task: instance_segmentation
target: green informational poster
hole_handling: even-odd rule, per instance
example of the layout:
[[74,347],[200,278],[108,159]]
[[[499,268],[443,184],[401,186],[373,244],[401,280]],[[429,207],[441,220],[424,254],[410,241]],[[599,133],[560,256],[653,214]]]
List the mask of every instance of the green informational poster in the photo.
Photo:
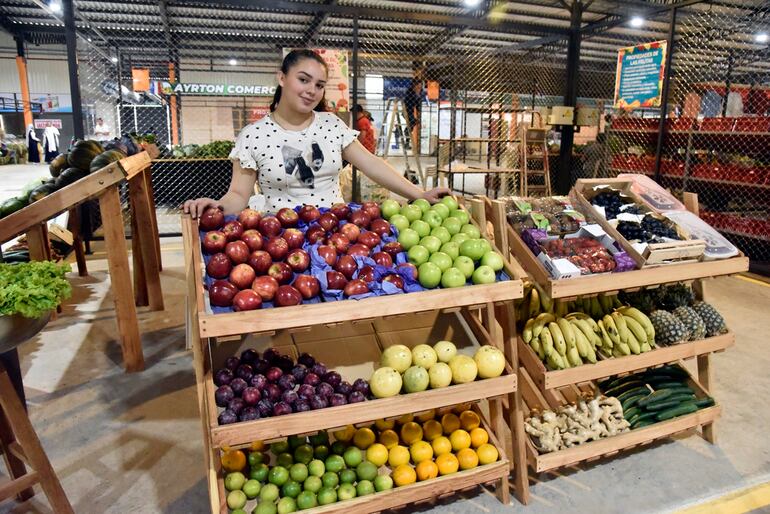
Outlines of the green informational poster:
[[667,45],[666,41],[659,41],[636,46],[623,48],[618,51],[618,56],[614,102],[615,107],[630,110],[642,107],[660,107]]

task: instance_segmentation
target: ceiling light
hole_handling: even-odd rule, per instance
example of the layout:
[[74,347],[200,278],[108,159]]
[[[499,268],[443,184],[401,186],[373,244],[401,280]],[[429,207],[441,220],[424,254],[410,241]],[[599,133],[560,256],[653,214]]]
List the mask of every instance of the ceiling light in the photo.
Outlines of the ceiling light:
[[237,65],[237,60],[233,58],[229,60],[229,65],[233,66]]
[[116,63],[118,62],[118,58],[114,56],[112,57],[111,58],[111,62]]
[[642,17],[636,16],[632,18],[631,17],[630,24],[631,26],[637,28],[642,27],[645,21]]
[[760,34],[756,34],[754,38],[756,43],[767,43],[769,38],[769,37],[767,33],[758,33]]
[[53,12],[58,13],[62,11],[62,6],[60,2],[56,1],[52,1],[49,5],[49,7]]
[[473,7],[477,6],[480,2],[480,0],[464,0],[464,2],[465,6],[469,7]]

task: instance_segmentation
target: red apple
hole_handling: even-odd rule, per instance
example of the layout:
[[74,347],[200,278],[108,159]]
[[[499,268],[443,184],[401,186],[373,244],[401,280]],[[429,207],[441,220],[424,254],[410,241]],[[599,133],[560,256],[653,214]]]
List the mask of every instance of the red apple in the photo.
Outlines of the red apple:
[[229,257],[224,253],[217,253],[212,256],[207,264],[206,269],[208,275],[213,278],[222,279],[227,278],[232,268],[232,264]]
[[225,254],[229,257],[234,264],[239,264],[247,262],[250,254],[249,248],[245,242],[238,240],[227,243],[225,250]]
[[225,235],[228,241],[234,241],[240,239],[244,232],[244,227],[240,222],[236,221],[229,221],[223,226],[222,231]]
[[262,217],[259,212],[250,208],[246,208],[239,213],[237,219],[243,226],[245,230],[257,229],[260,221]]
[[290,250],[292,249],[301,248],[305,240],[305,236],[299,229],[293,228],[289,228],[284,231],[281,237],[286,240]]
[[320,290],[320,286],[318,280],[314,277],[310,275],[299,275],[294,281],[293,285],[301,294],[304,299],[310,299],[317,296]]
[[274,216],[266,216],[261,219],[259,223],[259,230],[264,236],[269,238],[277,236],[281,231],[282,226],[280,221]]
[[255,278],[250,288],[257,292],[264,301],[271,301],[274,297],[279,285],[278,281],[272,276],[265,275]]
[[418,271],[416,266],[414,264],[410,263],[406,263],[398,264],[397,269],[401,269],[404,268],[409,270],[413,279],[417,279],[418,275]]
[[250,289],[244,289],[236,294],[233,300],[233,307],[235,311],[246,311],[260,309],[262,306],[262,297],[254,291]]
[[381,251],[382,252],[377,252],[372,255],[372,259],[379,265],[387,267],[391,267],[393,265],[393,261],[391,257],[387,252]]
[[208,289],[211,306],[228,307],[232,305],[233,299],[238,292],[238,288],[227,280],[216,280]]
[[310,244],[314,244],[320,241],[325,237],[326,233],[324,229],[320,226],[315,224],[309,227],[306,232],[305,237]]
[[286,257],[286,261],[294,272],[302,272],[306,270],[310,265],[310,257],[308,253],[303,249],[297,248],[298,249],[291,250]]
[[360,229],[357,225],[348,222],[341,226],[338,232],[348,238],[351,243],[355,243],[358,238],[360,234]]
[[265,246],[266,251],[270,254],[274,261],[279,261],[284,259],[288,253],[289,249],[288,244],[286,240],[279,236],[277,237],[273,237],[268,240]]
[[257,276],[253,268],[247,264],[239,264],[233,268],[229,276],[229,279],[231,283],[240,289],[248,289]]
[[262,275],[266,274],[269,268],[273,263],[272,258],[269,253],[263,250],[258,250],[251,253],[248,260],[248,264],[253,267],[257,274]]
[[361,210],[367,214],[371,220],[377,219],[381,217],[381,212],[379,206],[374,202],[362,202]]
[[335,271],[338,271],[344,275],[349,281],[353,276],[358,266],[352,256],[348,255],[344,255],[340,256],[337,262],[334,267]]
[[326,232],[330,232],[338,226],[339,220],[334,214],[330,212],[326,212],[319,217],[318,223]]
[[351,256],[355,256],[368,257],[370,253],[370,248],[362,244],[356,244],[351,246],[348,250],[347,254]]
[[268,275],[276,279],[279,284],[287,284],[291,281],[293,274],[290,266],[283,262],[277,262],[270,266],[268,270]]
[[202,241],[202,245],[206,253],[212,254],[224,251],[227,241],[224,233],[220,231],[214,230],[206,233]]
[[361,268],[357,278],[362,280],[368,283],[374,281],[375,277],[374,276],[374,269],[368,265]]
[[250,251],[254,251],[262,249],[264,243],[262,235],[258,230],[254,229],[246,229],[241,237],[241,241],[243,241],[248,247]]
[[351,211],[348,205],[344,203],[334,203],[330,209],[330,212],[334,214],[339,220],[347,219]]
[[290,208],[282,208],[277,212],[276,217],[284,228],[288,227],[292,227],[296,226],[299,220],[298,214],[294,210]]
[[209,207],[199,216],[199,227],[205,231],[210,231],[220,229],[224,223],[224,214],[222,210],[216,207]]
[[370,225],[370,230],[376,233],[381,237],[392,234],[391,226],[389,222],[381,218],[377,218],[372,221]]
[[364,280],[359,279],[355,279],[348,282],[344,289],[344,296],[352,296],[362,294],[369,292],[369,288],[367,284]]
[[377,233],[370,231],[365,231],[360,235],[358,239],[359,243],[365,245],[371,249],[381,243],[381,238]]
[[383,282],[389,282],[393,284],[400,289],[404,290],[404,282],[402,278],[398,275],[396,274],[392,274],[388,275],[383,278]]
[[397,242],[390,242],[383,245],[382,250],[390,255],[392,259],[396,260],[396,256],[400,253],[404,251],[404,250],[401,244]]
[[326,274],[328,289],[337,290],[342,290],[348,282],[347,278],[341,273],[337,271],[327,271]]
[[300,219],[305,223],[309,224],[317,220],[321,216],[320,212],[316,206],[306,204],[300,209],[298,214]]
[[317,250],[320,257],[324,259],[326,263],[332,266],[336,263],[337,257],[337,252],[334,246],[327,245],[320,245]]
[[327,244],[334,247],[338,253],[342,254],[346,253],[350,246],[350,242],[347,237],[340,233],[334,233],[327,239]]
[[302,295],[296,288],[289,285],[283,285],[279,287],[275,297],[275,304],[280,307],[298,305],[302,302]]

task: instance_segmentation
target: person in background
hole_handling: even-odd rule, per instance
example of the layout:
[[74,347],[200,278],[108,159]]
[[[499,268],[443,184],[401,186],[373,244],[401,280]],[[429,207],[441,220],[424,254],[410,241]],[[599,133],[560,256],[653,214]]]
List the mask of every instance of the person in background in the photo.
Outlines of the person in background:
[[36,135],[34,126],[31,122],[27,127],[26,136],[28,148],[28,162],[33,163],[40,163],[40,154],[38,145],[40,140]]
[[109,126],[105,124],[103,119],[100,117],[96,119],[96,124],[94,128],[94,134],[97,140],[107,140],[111,138],[111,130]]
[[411,134],[412,149],[415,156],[419,156],[420,152],[421,111],[422,105],[422,82],[415,78],[411,80],[410,85],[405,94],[404,99],[404,106],[406,111],[408,124]]
[[43,138],[43,146],[45,153],[45,162],[49,163],[59,154],[58,150],[59,146],[59,130],[55,127],[49,126],[44,129]]
[[376,153],[375,144],[375,130],[372,121],[371,114],[367,111],[365,111],[361,105],[355,105],[353,108],[353,114],[355,117],[355,128],[359,131],[358,140],[370,153],[374,154]]

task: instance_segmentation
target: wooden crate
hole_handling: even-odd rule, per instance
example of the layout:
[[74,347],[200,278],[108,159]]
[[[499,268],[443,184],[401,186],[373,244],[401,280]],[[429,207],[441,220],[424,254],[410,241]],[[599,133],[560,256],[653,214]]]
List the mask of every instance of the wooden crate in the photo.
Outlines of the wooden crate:
[[[539,473],[603,457],[644,445],[713,423],[721,415],[721,405],[716,405],[682,416],[597,441],[591,442],[571,448],[543,454],[539,453],[528,436],[525,442],[527,451],[527,462],[534,472]],[[544,396],[537,388],[525,369],[520,369],[522,395],[525,400],[525,417],[531,409],[551,409],[574,402],[581,392],[592,392],[599,390],[594,382],[585,382],[579,385],[564,386],[550,391]],[[690,375],[688,382],[698,399],[709,395],[709,391]]]

